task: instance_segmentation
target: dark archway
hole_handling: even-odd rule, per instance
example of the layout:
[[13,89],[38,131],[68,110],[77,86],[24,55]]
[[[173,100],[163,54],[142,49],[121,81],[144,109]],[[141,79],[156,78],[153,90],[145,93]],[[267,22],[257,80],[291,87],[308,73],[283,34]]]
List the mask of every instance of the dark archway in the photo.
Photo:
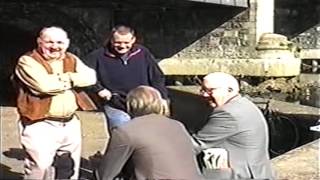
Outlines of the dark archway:
[[35,41],[34,32],[29,32],[24,29],[22,29],[17,26],[12,26],[14,25],[0,23],[0,40],[1,38],[0,45],[0,82],[3,88],[0,88],[0,105],[7,105],[11,106],[14,105],[15,92],[10,81],[10,76],[13,72],[17,61],[17,58],[27,51],[35,47]]

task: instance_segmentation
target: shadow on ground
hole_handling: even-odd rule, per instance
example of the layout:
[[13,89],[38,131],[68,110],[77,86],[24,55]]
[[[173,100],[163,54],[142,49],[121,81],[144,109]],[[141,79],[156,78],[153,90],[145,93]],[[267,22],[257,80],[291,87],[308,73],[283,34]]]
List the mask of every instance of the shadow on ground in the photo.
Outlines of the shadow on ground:
[[[79,179],[84,180],[90,180],[94,179],[93,174],[93,169],[98,166],[97,165],[97,161],[95,155],[94,155],[89,158],[90,159],[81,158],[80,177]],[[0,166],[0,180],[18,180],[23,179],[23,176],[22,172],[17,172],[11,171],[12,168],[1,163]],[[26,154],[23,149],[19,148],[11,148],[7,151],[4,151],[3,154],[5,157],[18,160],[22,163],[26,155]]]
[[11,171],[11,168],[7,166],[2,164],[1,162],[0,165],[0,179],[3,180],[18,180],[23,179],[23,177],[22,173],[15,172]]

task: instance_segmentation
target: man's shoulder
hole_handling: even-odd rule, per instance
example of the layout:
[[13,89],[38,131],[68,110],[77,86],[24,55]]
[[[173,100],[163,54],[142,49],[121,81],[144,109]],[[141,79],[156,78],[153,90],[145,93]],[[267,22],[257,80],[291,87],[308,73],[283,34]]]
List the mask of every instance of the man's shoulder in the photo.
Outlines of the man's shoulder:
[[35,64],[33,63],[39,64],[38,60],[37,62],[36,60],[32,55],[32,51],[28,51],[30,52],[27,52],[21,55],[18,59],[18,60],[17,64],[24,65]]
[[150,53],[150,50],[146,47],[141,44],[135,44],[132,49],[132,52],[139,51],[145,53]]
[[66,56],[70,58],[72,58],[76,60],[80,58],[79,57],[73,53],[71,52],[66,52]]
[[181,126],[182,124],[182,123],[176,120],[170,118],[166,116],[157,114],[147,114],[149,115],[145,115],[138,117],[132,119],[132,126],[142,127],[146,127],[144,125],[148,124],[151,126],[155,126],[153,127],[158,128],[160,125],[161,127],[168,126],[174,126],[176,125]]
[[135,44],[133,47],[133,49],[140,49],[147,50],[149,49],[141,44]]

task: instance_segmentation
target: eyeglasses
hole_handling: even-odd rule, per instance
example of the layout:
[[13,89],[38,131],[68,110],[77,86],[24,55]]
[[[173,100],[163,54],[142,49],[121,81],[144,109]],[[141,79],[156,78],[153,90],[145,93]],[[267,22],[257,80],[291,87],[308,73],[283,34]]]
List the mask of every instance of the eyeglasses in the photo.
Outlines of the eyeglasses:
[[200,90],[201,95],[202,94],[207,93],[208,94],[212,94],[213,92],[214,91],[220,88],[221,88],[223,87],[209,88],[202,87]]

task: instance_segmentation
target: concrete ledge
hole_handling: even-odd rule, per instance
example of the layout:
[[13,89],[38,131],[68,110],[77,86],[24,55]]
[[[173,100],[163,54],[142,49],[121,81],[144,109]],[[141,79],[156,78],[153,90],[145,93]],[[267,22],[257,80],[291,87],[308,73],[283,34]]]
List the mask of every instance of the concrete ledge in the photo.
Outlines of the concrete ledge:
[[312,83],[316,83],[320,85],[320,74],[300,74],[299,77],[299,81],[303,83],[309,84]]
[[276,179],[291,180],[305,180],[320,179],[320,171],[319,152],[320,140],[318,139],[314,141],[295,149],[273,159],[272,160],[272,164],[276,172]]
[[299,54],[299,57],[302,59],[320,59],[320,49],[302,49]]
[[203,75],[207,74],[211,72],[221,71],[233,74],[234,75],[256,76],[279,77],[296,76],[300,74],[301,59],[294,58],[290,59],[211,59],[207,58],[199,59],[185,59],[169,58],[163,60],[159,62],[160,67],[166,75]]
[[[312,117],[311,120],[318,119],[320,119],[320,109],[315,107],[300,105],[295,104],[282,101],[274,100],[275,99],[270,99],[270,105],[274,108],[280,111],[281,113],[286,114],[290,114],[295,115]],[[168,86],[169,92],[176,91],[178,91],[192,94],[196,96],[199,96],[199,101],[201,101],[201,99],[199,95],[200,86]],[[263,108],[267,99],[261,98],[251,98],[252,101],[256,103],[259,107]]]
[[246,0],[239,0],[235,1],[225,0],[187,0],[190,1],[205,3],[209,3],[222,5],[233,6],[244,7],[248,7],[248,4]]
[[107,125],[105,117],[103,113],[101,112],[96,112],[78,111],[77,114],[82,124],[82,136],[83,140],[82,145],[82,157],[87,158],[92,155],[96,153],[97,151],[101,151],[101,153],[104,153],[108,141],[110,136],[109,135],[106,131],[107,127]]
[[[319,119],[320,119],[320,109],[315,107],[300,105],[299,105],[292,103],[270,99],[270,106],[274,109],[279,111],[279,113],[284,114],[291,117],[292,116],[296,117],[297,120],[303,119],[306,120],[306,119],[312,121]],[[194,99],[194,101],[202,101],[199,95],[200,86],[168,86],[169,92],[176,92],[180,92],[181,95],[183,92],[191,94],[196,97],[199,96],[198,98]],[[257,104],[260,108],[264,108],[265,106],[265,102],[267,102],[267,100],[263,98],[251,98],[252,101]],[[172,96],[176,98],[178,98],[177,97],[176,93]],[[184,100],[185,101],[186,100],[186,96]]]

